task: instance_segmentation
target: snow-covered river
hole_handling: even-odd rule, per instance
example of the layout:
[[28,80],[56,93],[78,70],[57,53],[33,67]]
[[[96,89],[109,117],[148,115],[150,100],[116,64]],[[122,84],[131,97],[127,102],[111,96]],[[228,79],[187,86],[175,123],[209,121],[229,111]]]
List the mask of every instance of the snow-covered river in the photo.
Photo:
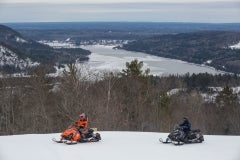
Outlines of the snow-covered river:
[[95,45],[89,45],[85,46],[80,47],[91,51],[93,53],[89,56],[90,60],[86,63],[90,66],[91,69],[102,70],[112,71],[117,70],[115,71],[120,71],[125,68],[126,61],[127,62],[129,62],[135,59],[138,59],[138,61],[143,61],[144,63],[144,68],[150,68],[151,74],[156,75],[180,74],[191,73],[189,74],[196,73],[205,73],[205,72],[213,74],[223,73],[223,72],[215,70],[216,69],[206,66],[199,65],[188,63],[183,61],[165,58],[154,56],[148,54],[123,50],[113,49],[113,46]]

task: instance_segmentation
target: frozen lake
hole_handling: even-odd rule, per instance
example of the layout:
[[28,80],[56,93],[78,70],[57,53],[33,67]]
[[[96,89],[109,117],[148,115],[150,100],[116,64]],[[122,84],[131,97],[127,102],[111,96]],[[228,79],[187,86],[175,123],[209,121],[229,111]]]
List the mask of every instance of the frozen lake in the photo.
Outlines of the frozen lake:
[[150,68],[150,74],[157,75],[179,74],[194,73],[203,73],[208,72],[206,73],[216,74],[223,73],[223,72],[215,70],[216,69],[206,66],[200,65],[184,62],[184,61],[165,58],[160,57],[147,54],[138,52],[135,52],[123,50],[113,49],[113,46],[95,45],[89,45],[85,46],[81,46],[81,48],[86,49],[91,51],[93,53],[89,56],[90,60],[86,63],[91,67],[89,68],[97,70],[116,71],[122,71],[125,67],[126,62],[129,62],[135,59],[138,59],[138,61],[143,61],[144,63],[144,68]]

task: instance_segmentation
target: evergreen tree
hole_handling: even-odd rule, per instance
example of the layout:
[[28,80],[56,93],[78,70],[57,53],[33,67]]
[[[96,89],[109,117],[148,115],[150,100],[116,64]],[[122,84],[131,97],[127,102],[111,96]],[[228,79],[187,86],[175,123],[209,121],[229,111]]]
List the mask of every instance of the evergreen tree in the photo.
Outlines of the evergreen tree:
[[239,104],[237,94],[234,94],[232,89],[228,86],[225,86],[221,92],[220,91],[218,95],[216,98],[216,103],[218,107],[218,109],[217,111],[219,119],[218,120],[218,125],[221,125],[223,133],[226,134],[228,134],[232,132],[236,132],[239,131],[239,109]]
[[216,103],[221,107],[232,105],[234,105],[238,103],[238,99],[237,94],[234,94],[232,89],[228,86],[225,86],[222,91],[221,90],[216,98]]
[[136,59],[130,62],[126,62],[126,69],[123,69],[122,72],[123,72],[122,74],[126,76],[131,76],[135,77],[142,76],[148,76],[148,75],[150,71],[151,70],[147,69],[144,71],[142,70],[143,66],[143,61],[140,61],[140,62]]

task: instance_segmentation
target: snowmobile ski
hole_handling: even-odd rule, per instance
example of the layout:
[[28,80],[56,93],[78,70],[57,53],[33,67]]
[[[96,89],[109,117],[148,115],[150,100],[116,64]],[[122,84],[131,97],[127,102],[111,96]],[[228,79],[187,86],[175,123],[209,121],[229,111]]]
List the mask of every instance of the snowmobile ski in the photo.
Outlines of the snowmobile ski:
[[175,145],[183,145],[184,143],[180,141],[171,141],[168,137],[165,141],[161,138],[158,140],[162,143],[167,144],[171,143]]
[[177,141],[173,141],[171,142],[175,145],[183,145],[184,143],[185,142]]
[[92,138],[90,139],[85,139],[78,141],[81,143],[94,142],[98,142],[100,140]]
[[65,141],[64,143],[68,145],[78,144],[77,143],[79,142],[75,141]]
[[53,141],[57,143],[65,143],[67,141],[65,140],[58,140],[54,138],[52,138],[52,142]]
[[165,144],[170,143],[172,142],[167,138],[165,141],[161,138],[159,138],[159,140],[160,142]]
[[64,143],[69,145],[73,144],[77,144],[77,141],[61,140],[58,140],[54,138],[52,138],[53,141],[57,143]]

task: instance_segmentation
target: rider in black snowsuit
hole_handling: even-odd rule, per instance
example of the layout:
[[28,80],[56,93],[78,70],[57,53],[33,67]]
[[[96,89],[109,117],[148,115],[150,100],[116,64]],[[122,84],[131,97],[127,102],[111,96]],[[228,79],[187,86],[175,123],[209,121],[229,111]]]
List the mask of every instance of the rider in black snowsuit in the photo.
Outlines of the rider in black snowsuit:
[[184,134],[184,138],[188,136],[188,134],[191,130],[191,125],[188,119],[189,118],[183,117],[183,123],[182,123],[178,126],[181,126],[183,129],[185,136]]

